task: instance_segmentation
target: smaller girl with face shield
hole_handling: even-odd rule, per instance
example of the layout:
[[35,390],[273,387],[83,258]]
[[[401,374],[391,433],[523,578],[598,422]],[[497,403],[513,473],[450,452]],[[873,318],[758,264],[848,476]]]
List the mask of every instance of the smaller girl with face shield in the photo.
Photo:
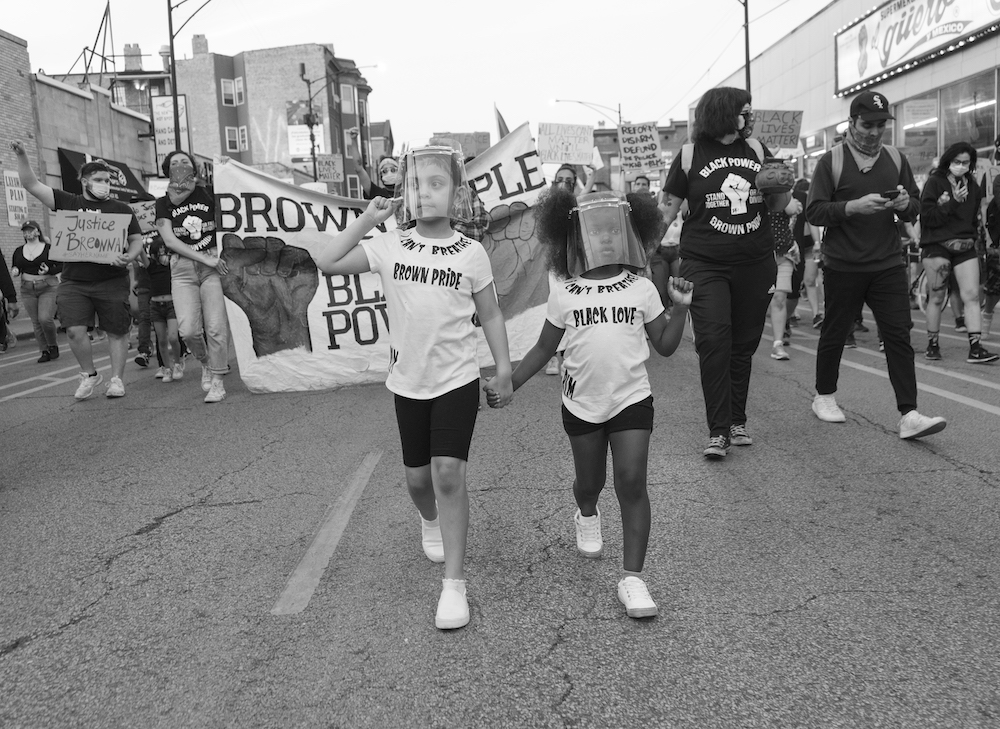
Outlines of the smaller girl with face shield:
[[[575,197],[564,190],[554,190],[535,207],[540,237],[548,252],[549,270],[557,276],[550,290],[546,319],[538,340],[512,374],[515,391],[542,368],[564,340],[565,354],[562,378],[562,420],[571,445],[576,470],[573,492],[578,507],[574,516],[578,551],[586,558],[600,558],[603,547],[598,499],[605,485],[607,450],[611,446],[615,488],[622,514],[624,541],[624,573],[616,591],[630,618],[655,616],[658,609],[641,577],[650,529],[651,515],[646,479],[649,442],[653,424],[653,400],[644,363],[649,356],[647,341],[664,357],[673,354],[680,341],[694,286],[678,276],[669,278],[668,291],[676,309],[669,321],[654,284],[640,275],[650,250],[659,242],[662,217],[652,196],[597,193]],[[488,403],[493,407],[503,403],[499,388],[487,383]]]
[[[445,562],[445,572],[435,620],[438,629],[458,629],[469,622],[464,565],[469,522],[469,499],[466,484],[466,468],[479,402],[479,368],[474,317],[478,317],[496,365],[496,405],[503,406],[512,398],[511,369],[505,325],[495,292],[490,260],[482,244],[451,229],[453,221],[469,220],[473,212],[461,152],[446,146],[430,146],[407,151],[400,163],[400,199],[376,197],[361,216],[334,239],[323,241],[313,256],[323,273],[348,275],[370,272],[379,274],[388,308],[390,343],[387,388],[393,392],[409,495],[421,516],[423,553],[433,562]],[[391,216],[400,207],[402,223],[416,222],[410,230],[399,228],[363,241],[370,231]]]

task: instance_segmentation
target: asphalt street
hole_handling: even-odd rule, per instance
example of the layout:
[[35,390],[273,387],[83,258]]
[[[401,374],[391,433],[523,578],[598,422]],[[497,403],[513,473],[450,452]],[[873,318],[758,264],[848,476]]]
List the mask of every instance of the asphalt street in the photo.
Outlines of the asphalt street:
[[[439,632],[432,623],[443,569],[422,556],[417,515],[406,494],[391,395],[382,385],[279,395],[251,395],[240,383],[234,360],[224,403],[205,405],[196,374],[166,385],[129,361],[124,399],[73,400],[77,367],[64,341],[60,360],[40,365],[28,339],[0,357],[0,726],[9,727],[1000,727],[1000,550],[998,546],[1000,367],[965,364],[965,336],[954,332],[946,313],[942,336],[943,361],[928,365],[917,352],[921,412],[948,417],[948,429],[921,442],[900,441],[894,402],[874,332],[858,335],[859,348],[845,352],[838,396],[847,424],[822,424],[811,412],[817,332],[804,325],[794,330],[789,362],[773,361],[766,336],[755,358],[747,424],[756,442],[715,463],[701,457],[707,434],[695,353],[689,338],[669,360],[654,354],[648,364],[657,409],[648,468],[654,527],[645,573],[660,616],[640,621],[627,618],[614,590],[621,571],[621,523],[611,483],[602,499],[605,557],[587,561],[574,548],[571,452],[560,424],[558,379],[540,374],[522,388],[506,410],[480,412],[469,468],[472,520],[467,568],[472,621],[459,631]],[[108,367],[106,344],[98,343],[98,367]],[[924,344],[919,320],[913,342]]]

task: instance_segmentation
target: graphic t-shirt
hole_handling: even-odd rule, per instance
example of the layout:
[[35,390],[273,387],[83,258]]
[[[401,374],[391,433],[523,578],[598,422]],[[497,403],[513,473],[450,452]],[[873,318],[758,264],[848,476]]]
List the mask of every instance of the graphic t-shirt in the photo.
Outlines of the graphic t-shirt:
[[604,423],[631,405],[641,401],[651,395],[645,363],[650,354],[643,327],[665,311],[653,282],[627,270],[613,277],[599,280],[579,277],[557,282],[550,287],[546,318],[553,325],[566,331],[563,340],[565,347],[562,387],[562,403],[576,417],[591,423]]
[[[55,210],[75,210],[91,212],[123,214],[130,215],[132,219],[128,227],[127,236],[141,235],[141,228],[130,206],[118,200],[90,200],[84,197],[61,190],[53,190],[55,206]],[[106,264],[83,262],[67,262],[63,264],[62,280],[68,280],[94,282],[128,277],[128,268]],[[127,243],[123,242],[123,254],[127,249]]]
[[[762,166],[753,150],[743,139],[738,139],[727,146],[715,140],[699,141],[694,145],[691,167],[688,174],[683,173],[681,154],[674,158],[663,189],[668,193],[688,201],[690,213],[681,230],[680,253],[681,258],[732,264],[757,262],[772,255],[773,244],[763,196],[755,186],[755,178]],[[771,153],[764,147],[766,157]]]
[[173,233],[181,242],[200,252],[212,251],[216,246],[215,233],[216,228],[214,196],[203,187],[198,186],[181,204],[174,205],[166,195],[156,200],[155,211],[156,219],[167,219],[171,221]]
[[391,392],[413,399],[432,399],[478,379],[480,372],[477,357],[477,334],[473,320],[476,310],[472,295],[493,284],[493,276],[489,258],[481,243],[456,233],[447,238],[426,238],[413,231],[394,230],[362,243],[372,271],[380,276],[387,303],[390,335],[390,363],[386,386]]

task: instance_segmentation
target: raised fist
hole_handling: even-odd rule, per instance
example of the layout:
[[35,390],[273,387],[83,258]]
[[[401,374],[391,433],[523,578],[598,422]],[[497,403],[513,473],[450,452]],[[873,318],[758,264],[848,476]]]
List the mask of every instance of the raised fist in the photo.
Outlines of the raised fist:
[[228,266],[228,273],[222,277],[223,293],[245,312],[250,322],[254,352],[260,357],[303,346],[312,351],[308,322],[308,307],[318,289],[319,277],[315,261],[305,249],[286,245],[280,238],[252,236],[243,238],[228,232],[222,239],[222,258]]

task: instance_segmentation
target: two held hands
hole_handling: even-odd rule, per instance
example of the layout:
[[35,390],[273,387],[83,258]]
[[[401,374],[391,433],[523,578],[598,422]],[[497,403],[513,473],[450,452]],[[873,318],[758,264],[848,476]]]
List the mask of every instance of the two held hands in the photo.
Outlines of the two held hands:
[[483,389],[487,396],[487,402],[490,408],[498,409],[504,407],[510,403],[513,397],[513,389],[510,374],[503,377],[498,375],[488,379],[486,383],[483,385]]

